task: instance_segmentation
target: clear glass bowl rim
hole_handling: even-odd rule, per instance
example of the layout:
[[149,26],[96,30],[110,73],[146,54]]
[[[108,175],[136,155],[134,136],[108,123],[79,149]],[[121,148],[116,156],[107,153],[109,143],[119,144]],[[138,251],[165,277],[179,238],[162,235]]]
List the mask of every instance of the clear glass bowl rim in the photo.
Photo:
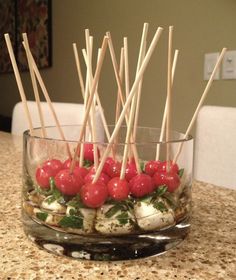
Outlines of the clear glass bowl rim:
[[[135,142],[131,142],[127,143],[125,142],[111,143],[114,144],[118,145],[133,144],[141,145],[154,144],[166,144],[171,143],[169,144],[177,143],[188,142],[193,140],[193,136],[189,133],[185,139],[184,137],[184,133],[173,130],[171,130],[171,133],[177,133],[183,137],[184,138],[167,141],[151,141]],[[49,141],[57,141],[71,143],[78,143],[78,141],[72,140],[66,140],[55,138],[46,137],[44,138],[40,136],[34,136],[30,135],[30,130],[28,129],[23,132],[23,137],[25,138],[38,139],[43,139]],[[144,129],[161,130],[159,129],[161,128],[155,127],[138,126],[137,129]],[[82,125],[78,124],[73,124],[75,125],[69,124],[71,125],[61,125],[61,127],[82,127]],[[89,143],[96,144],[104,145],[108,145],[110,143],[106,142],[97,142],[89,141]],[[56,128],[58,128],[55,126],[45,126],[45,129]],[[42,129],[42,127],[36,127],[32,129],[34,131]],[[114,125],[108,125],[108,127],[114,127]],[[126,126],[121,126],[121,128],[126,128]],[[88,144],[88,141],[84,142]]]

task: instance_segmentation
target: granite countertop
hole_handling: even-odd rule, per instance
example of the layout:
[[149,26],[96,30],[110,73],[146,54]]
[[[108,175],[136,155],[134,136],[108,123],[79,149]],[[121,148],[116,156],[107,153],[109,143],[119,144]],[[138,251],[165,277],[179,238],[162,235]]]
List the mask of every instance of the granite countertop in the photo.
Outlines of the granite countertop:
[[225,279],[236,279],[236,190],[227,189],[200,182],[193,182],[193,204],[192,227],[189,236],[175,248],[162,255],[133,261],[111,262],[80,261],[54,255],[36,247],[24,234],[21,224],[21,211],[20,207],[21,187],[21,143],[20,139],[9,134],[0,132],[0,225],[0,279],[8,280],[13,279],[86,279],[128,279],[132,280],[159,279],[191,279],[195,280],[200,279],[208,280]]

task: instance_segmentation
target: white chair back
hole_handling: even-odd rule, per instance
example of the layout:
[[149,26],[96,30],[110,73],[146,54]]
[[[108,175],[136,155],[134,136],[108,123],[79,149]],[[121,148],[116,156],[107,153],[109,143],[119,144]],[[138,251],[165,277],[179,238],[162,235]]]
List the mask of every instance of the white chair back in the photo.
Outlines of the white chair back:
[[[84,104],[65,103],[53,102],[53,107],[55,110],[57,117],[59,121],[60,125],[78,125],[82,124],[84,115]],[[24,131],[28,129],[28,121],[27,121],[22,101],[14,106],[12,117],[12,124],[11,133],[17,135],[22,135]],[[35,128],[41,126],[38,112],[37,103],[33,101],[26,101],[32,118],[33,127]],[[47,102],[41,102],[42,113],[44,118],[45,126],[55,126],[56,124]],[[96,128],[98,139],[99,141],[103,141],[104,137],[104,131],[100,115],[98,111],[96,111]]]
[[213,106],[203,106],[200,111],[197,120],[196,126],[195,149],[194,172],[194,179],[207,182],[220,186],[236,189],[236,108]]

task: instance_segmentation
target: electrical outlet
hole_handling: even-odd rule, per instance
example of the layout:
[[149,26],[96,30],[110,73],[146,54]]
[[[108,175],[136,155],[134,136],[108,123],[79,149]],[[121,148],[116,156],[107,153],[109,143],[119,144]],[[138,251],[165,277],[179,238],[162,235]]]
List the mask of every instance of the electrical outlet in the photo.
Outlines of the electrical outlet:
[[[219,53],[207,53],[206,55],[205,53],[204,66],[204,80],[209,80],[210,77],[212,73],[217,61],[219,57]],[[218,68],[214,76],[214,80],[219,80],[220,77],[220,73],[219,68]]]
[[236,79],[236,51],[226,51],[226,52],[223,59],[222,74],[222,79]]

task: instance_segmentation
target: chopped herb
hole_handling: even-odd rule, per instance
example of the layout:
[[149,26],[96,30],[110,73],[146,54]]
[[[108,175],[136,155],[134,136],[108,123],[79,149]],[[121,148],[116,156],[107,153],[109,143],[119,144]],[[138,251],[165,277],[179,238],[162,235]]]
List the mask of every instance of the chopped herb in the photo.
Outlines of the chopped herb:
[[123,212],[116,217],[120,224],[123,225],[127,224],[129,221],[129,217],[127,212]]
[[154,208],[155,208],[160,211],[163,212],[167,211],[167,209],[164,203],[160,201],[157,201],[153,204]]
[[182,170],[181,168],[178,172],[179,177],[182,178],[184,171],[183,167]]
[[171,207],[172,208],[175,210],[177,206],[176,203],[170,194],[167,193],[163,196]]
[[133,207],[133,203],[131,199],[127,199],[119,202],[110,200],[112,201],[108,202],[112,204],[115,205],[111,207],[105,214],[106,217],[109,218],[113,216],[119,211],[132,211],[134,206]]
[[168,188],[167,187],[166,185],[161,185],[163,186],[159,186],[156,190],[155,193],[159,196],[163,196],[166,192]]
[[43,221],[47,221],[46,220],[48,216],[48,213],[42,212],[38,212],[37,214],[36,212],[36,217],[41,220]]
[[84,159],[83,163],[83,167],[86,167],[87,168],[93,165],[93,163],[89,160]]
[[73,199],[68,202],[67,205],[78,209],[79,208],[87,208],[82,202],[80,196],[78,195],[76,195]]
[[72,215],[70,216],[65,216],[59,221],[59,225],[62,227],[67,228],[65,227],[75,228],[79,228],[79,229],[83,228],[83,218],[78,216]]
[[141,162],[140,163],[140,168],[143,173],[145,170],[145,162],[143,161]]
[[113,206],[105,213],[105,216],[106,218],[110,218],[115,215],[118,211],[122,211],[123,209],[123,207],[121,205],[117,204]]
[[78,210],[80,209],[72,208],[69,210],[69,215],[72,216],[84,217],[83,214]]

